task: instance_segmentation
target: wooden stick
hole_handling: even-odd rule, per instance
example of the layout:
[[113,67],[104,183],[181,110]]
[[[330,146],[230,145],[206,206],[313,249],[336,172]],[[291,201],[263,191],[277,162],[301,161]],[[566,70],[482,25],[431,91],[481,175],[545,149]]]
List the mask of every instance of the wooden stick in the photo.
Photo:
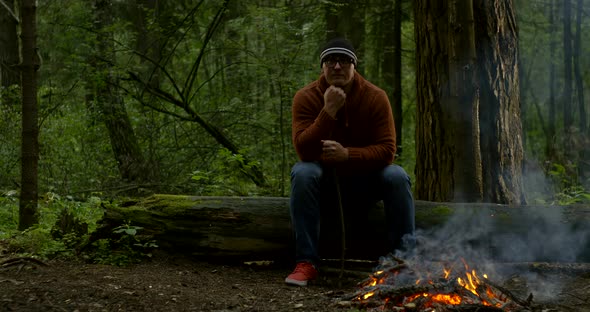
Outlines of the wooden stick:
[[337,202],[340,214],[341,230],[341,269],[339,279],[343,279],[345,263],[346,243],[345,237],[346,235],[345,226],[344,213],[341,194],[340,190],[340,186],[338,178],[333,170],[333,175],[336,191],[337,198]]

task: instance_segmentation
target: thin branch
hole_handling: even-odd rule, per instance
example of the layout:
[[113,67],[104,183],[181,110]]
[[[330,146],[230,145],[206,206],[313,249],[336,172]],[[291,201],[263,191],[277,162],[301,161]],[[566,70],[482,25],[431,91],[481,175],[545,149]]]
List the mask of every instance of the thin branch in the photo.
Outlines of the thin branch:
[[[192,22],[186,29],[186,30],[179,39],[176,43],[171,50],[169,54],[164,60],[161,65],[159,64],[163,57],[163,55],[158,62],[157,66],[163,68],[170,60],[174,54],[174,53],[187,34],[192,26]],[[196,4],[178,25],[175,29],[169,32],[171,34],[179,30],[185,23],[185,22],[197,12],[199,7],[203,4],[204,0],[202,0],[197,4]],[[168,39],[173,37],[171,35],[165,37],[167,38],[161,46],[159,50],[163,51],[165,46],[167,46]],[[184,95],[178,89],[175,82],[171,78],[171,81],[179,93],[180,97],[184,100]],[[151,72],[149,79],[151,79],[155,73],[156,69],[155,67]],[[150,62],[154,62],[150,60]]]
[[232,66],[239,64],[248,64],[248,62],[233,62],[235,63],[228,64],[223,66],[219,69],[215,71],[212,75],[200,84],[195,91],[188,101],[190,103],[201,89],[216,77],[219,73]]
[[213,34],[221,22],[223,15],[227,9],[227,7],[229,0],[225,0],[210,25],[208,29],[202,46],[190,72],[184,87],[185,95],[186,98],[190,98],[191,89],[197,76],[198,71],[200,64],[205,52],[205,48],[213,36]]
[[15,20],[16,22],[20,24],[20,20],[19,19],[16,15],[4,1],[5,0],[0,0],[0,4],[6,9]]

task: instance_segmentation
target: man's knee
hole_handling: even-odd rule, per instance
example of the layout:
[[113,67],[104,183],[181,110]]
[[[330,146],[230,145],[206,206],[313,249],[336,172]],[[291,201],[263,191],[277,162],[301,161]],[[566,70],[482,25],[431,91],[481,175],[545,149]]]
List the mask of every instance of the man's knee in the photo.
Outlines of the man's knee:
[[291,179],[296,180],[303,179],[301,180],[316,179],[321,179],[323,171],[321,167],[318,163],[312,162],[298,162],[292,167],[291,174]]
[[383,170],[383,179],[386,184],[392,186],[402,186],[411,184],[410,177],[403,168],[397,165],[390,165]]

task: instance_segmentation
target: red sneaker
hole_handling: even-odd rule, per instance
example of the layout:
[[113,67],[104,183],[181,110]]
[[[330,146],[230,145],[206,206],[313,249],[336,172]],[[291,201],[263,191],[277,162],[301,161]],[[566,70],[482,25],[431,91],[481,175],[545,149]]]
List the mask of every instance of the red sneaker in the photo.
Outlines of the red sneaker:
[[314,280],[318,277],[318,272],[314,265],[309,262],[298,262],[294,270],[285,280],[287,284],[299,286],[307,286],[308,281]]

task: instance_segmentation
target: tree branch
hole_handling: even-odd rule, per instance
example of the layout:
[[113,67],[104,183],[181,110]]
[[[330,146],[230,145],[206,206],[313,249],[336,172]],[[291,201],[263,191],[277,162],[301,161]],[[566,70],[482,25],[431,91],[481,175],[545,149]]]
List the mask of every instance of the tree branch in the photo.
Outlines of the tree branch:
[[15,20],[16,22],[20,24],[20,20],[19,19],[16,15],[4,1],[5,0],[0,0],[0,4],[6,9]]

